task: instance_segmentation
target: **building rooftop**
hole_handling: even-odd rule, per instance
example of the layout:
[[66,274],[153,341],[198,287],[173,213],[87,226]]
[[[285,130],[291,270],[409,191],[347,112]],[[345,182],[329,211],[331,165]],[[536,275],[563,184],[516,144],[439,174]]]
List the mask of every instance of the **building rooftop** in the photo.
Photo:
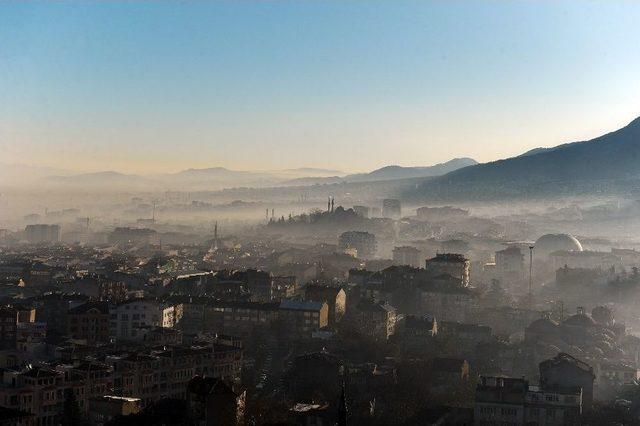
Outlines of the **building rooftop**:
[[434,257],[426,261],[429,262],[444,262],[461,263],[469,260],[462,254],[454,253],[439,253]]
[[323,303],[321,302],[307,301],[287,300],[283,300],[278,307],[281,309],[290,310],[313,311],[318,311],[322,309]]

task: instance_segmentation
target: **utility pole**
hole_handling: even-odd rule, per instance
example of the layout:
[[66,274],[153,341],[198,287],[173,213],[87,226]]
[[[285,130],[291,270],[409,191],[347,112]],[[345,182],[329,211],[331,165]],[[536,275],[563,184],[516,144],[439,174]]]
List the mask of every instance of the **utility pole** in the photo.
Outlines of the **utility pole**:
[[529,288],[528,290],[529,298],[531,301],[532,293],[532,267],[533,251],[534,247],[535,246],[531,245],[529,246],[530,258],[529,277]]

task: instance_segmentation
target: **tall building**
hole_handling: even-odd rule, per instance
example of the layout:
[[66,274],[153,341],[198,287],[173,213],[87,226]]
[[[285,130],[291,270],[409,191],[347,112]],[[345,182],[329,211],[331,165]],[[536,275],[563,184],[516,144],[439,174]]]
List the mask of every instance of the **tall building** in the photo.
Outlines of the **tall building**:
[[593,385],[595,378],[594,371],[592,367],[586,363],[577,359],[566,353],[560,353],[553,358],[544,361],[539,364],[540,383],[541,387],[545,388],[560,387],[564,388],[571,387],[582,388],[582,393],[583,411],[590,411],[593,400]]
[[68,327],[68,334],[74,339],[85,340],[89,343],[102,342],[108,342],[110,337],[110,331],[109,326],[110,316],[109,307],[107,302],[88,302],[74,308],[70,309],[67,315]]
[[272,274],[269,272],[250,269],[246,271],[247,286],[251,296],[251,301],[256,302],[270,302],[273,297],[274,283]]
[[401,217],[401,204],[400,200],[396,199],[384,199],[383,204],[382,213],[383,217],[397,219]]
[[329,304],[328,305],[328,325],[333,326],[342,319],[346,311],[346,293],[341,287],[337,287],[309,284],[305,289],[305,300]]
[[17,310],[11,307],[4,307],[0,309],[0,349],[15,349],[16,345],[17,321]]
[[582,390],[578,387],[557,387],[531,386],[528,381],[523,378],[495,377],[480,377],[475,391],[474,425],[534,425],[539,426],[558,425],[579,425],[582,412]]
[[419,267],[420,263],[419,256],[420,252],[417,248],[410,246],[403,246],[399,247],[395,247],[393,250],[393,261],[394,265],[402,266],[406,265],[414,267]]
[[395,308],[387,302],[382,302],[378,303],[365,299],[360,301],[353,311],[352,319],[355,326],[362,335],[380,341],[386,341],[395,331],[397,317]]
[[524,256],[520,248],[515,246],[511,246],[502,250],[495,252],[495,256],[496,272],[502,277],[519,279],[523,278],[525,270]]
[[165,314],[163,306],[153,300],[133,299],[113,307],[110,312],[110,334],[120,340],[135,340],[143,327],[162,327],[165,320]]
[[364,231],[348,231],[341,234],[339,238],[339,247],[343,252],[351,249],[355,249],[357,253],[357,257],[365,259],[374,257],[377,248],[375,235]]
[[370,216],[370,208],[366,206],[356,205],[353,208],[354,212],[358,215],[364,218],[369,218]]
[[281,323],[286,329],[290,336],[297,337],[311,337],[312,333],[328,325],[328,317],[329,305],[325,302],[285,300],[280,303],[279,307],[278,316]]
[[56,243],[60,241],[60,229],[59,225],[37,224],[32,225],[27,225],[25,228],[25,238],[31,243]]
[[441,253],[432,258],[426,260],[425,269],[434,276],[446,274],[450,275],[455,278],[460,280],[461,284],[468,287],[470,280],[470,273],[469,275],[470,261],[461,254],[451,253]]
[[196,376],[189,381],[187,389],[187,403],[190,416],[197,420],[199,424],[210,426],[224,425],[229,426],[241,424],[243,419],[245,406],[246,391],[235,391],[232,386],[222,380],[210,377],[202,377]]

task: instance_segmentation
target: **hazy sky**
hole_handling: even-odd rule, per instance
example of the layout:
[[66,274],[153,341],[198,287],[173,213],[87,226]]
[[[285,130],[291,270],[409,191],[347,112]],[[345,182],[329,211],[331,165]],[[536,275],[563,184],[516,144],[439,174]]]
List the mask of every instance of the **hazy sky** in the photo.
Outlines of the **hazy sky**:
[[640,115],[640,1],[466,1],[275,1],[87,2],[0,2],[0,162],[55,166],[80,170],[116,170],[142,173],[214,166],[268,169],[309,166],[358,171],[389,164],[427,165],[464,155],[483,161],[514,155],[531,148],[584,139],[618,128]]

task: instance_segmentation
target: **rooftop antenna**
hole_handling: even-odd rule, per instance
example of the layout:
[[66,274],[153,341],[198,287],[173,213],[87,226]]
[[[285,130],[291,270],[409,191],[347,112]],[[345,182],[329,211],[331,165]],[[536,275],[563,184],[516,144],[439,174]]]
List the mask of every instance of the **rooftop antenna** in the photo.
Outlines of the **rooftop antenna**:
[[214,248],[217,249],[218,247],[218,223],[216,220],[214,227]]

